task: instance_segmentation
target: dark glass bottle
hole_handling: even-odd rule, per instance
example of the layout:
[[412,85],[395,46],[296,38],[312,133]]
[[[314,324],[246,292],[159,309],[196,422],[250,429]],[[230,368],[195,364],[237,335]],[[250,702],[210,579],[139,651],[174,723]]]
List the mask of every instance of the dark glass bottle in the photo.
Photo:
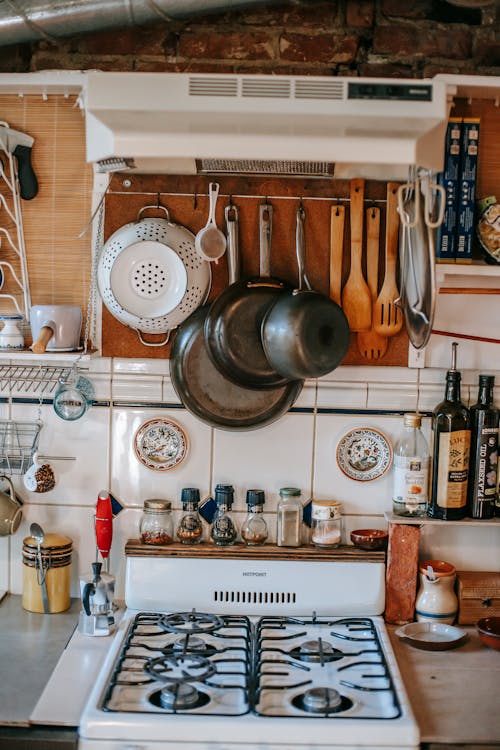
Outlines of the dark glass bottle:
[[431,441],[432,446],[431,489],[431,495],[428,513],[430,517],[446,520],[459,520],[467,515],[467,490],[471,433],[469,411],[460,399],[460,388],[461,374],[456,369],[456,353],[457,343],[452,343],[452,368],[447,372],[445,398],[433,411]]
[[494,376],[488,375],[479,375],[479,385],[478,402],[470,408],[471,432],[471,447],[468,494],[468,505],[471,518],[492,518],[495,514],[495,501],[497,482],[498,450],[498,432],[500,412],[493,405]]

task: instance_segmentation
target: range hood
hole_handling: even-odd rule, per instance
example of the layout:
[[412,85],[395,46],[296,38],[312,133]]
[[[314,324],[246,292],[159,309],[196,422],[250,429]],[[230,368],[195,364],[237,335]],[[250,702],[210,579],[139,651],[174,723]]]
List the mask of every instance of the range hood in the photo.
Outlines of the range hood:
[[96,163],[101,171],[122,171],[181,174],[254,173],[397,179],[406,176],[409,164],[438,171],[443,169],[445,132],[453,93],[445,82],[434,79],[408,80],[396,79],[220,74],[122,73],[89,72],[82,98],[86,116],[87,160]]

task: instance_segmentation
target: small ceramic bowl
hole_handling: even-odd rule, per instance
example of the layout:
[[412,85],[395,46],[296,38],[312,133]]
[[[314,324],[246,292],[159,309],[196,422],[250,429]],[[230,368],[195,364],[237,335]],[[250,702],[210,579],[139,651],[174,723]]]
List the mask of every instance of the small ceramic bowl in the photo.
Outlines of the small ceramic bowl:
[[476,624],[477,631],[480,639],[483,644],[495,650],[500,650],[500,616],[490,616],[492,617],[481,618]]
[[371,550],[383,550],[387,549],[388,535],[387,531],[376,529],[361,529],[352,531],[350,537],[353,545],[360,549]]

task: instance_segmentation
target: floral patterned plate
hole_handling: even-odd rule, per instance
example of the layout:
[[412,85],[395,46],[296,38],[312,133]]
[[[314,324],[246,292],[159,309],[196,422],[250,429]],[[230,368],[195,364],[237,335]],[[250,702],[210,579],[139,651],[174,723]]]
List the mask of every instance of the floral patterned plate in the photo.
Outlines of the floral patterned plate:
[[358,428],[350,431],[343,436],[337,446],[336,457],[338,465],[344,474],[355,481],[370,481],[381,477],[390,467],[393,455],[392,447],[388,439],[380,431],[370,428]]
[[150,469],[158,471],[165,471],[175,468],[183,461],[187,454],[188,444],[186,433],[178,424],[170,420],[162,418],[155,418],[143,423],[136,432],[134,438],[134,447],[135,455],[141,463]]

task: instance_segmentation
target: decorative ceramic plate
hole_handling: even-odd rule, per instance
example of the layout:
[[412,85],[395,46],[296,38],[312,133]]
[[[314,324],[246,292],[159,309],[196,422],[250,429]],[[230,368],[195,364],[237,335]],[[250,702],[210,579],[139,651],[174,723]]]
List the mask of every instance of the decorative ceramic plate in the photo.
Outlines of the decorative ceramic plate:
[[188,444],[187,437],[183,429],[176,423],[170,420],[162,418],[155,418],[143,423],[136,432],[134,438],[134,449],[136,456],[141,463],[152,470],[165,471],[175,468],[183,461],[187,454]]
[[359,481],[370,481],[381,477],[390,467],[393,455],[391,443],[381,432],[371,428],[358,428],[352,430],[342,437],[338,444],[336,454],[337,462],[340,468],[349,478]]

